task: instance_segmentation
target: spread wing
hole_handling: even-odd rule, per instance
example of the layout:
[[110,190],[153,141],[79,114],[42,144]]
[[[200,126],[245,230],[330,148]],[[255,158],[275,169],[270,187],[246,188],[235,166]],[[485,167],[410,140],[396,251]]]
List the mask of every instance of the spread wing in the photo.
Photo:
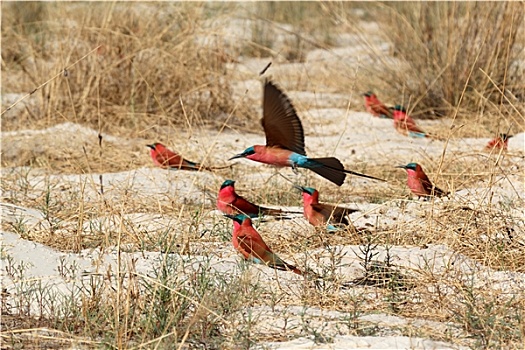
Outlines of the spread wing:
[[346,217],[348,215],[359,210],[354,209],[339,207],[326,204],[311,204],[312,208],[316,211],[322,214],[324,217],[329,218],[331,217],[331,222],[337,224],[341,223],[346,225],[350,224]]
[[266,81],[264,89],[263,106],[263,117],[261,122],[265,132],[267,146],[278,146],[302,155],[306,155],[304,141],[304,131],[300,120],[296,113],[295,109],[287,96],[275,85],[270,81]]

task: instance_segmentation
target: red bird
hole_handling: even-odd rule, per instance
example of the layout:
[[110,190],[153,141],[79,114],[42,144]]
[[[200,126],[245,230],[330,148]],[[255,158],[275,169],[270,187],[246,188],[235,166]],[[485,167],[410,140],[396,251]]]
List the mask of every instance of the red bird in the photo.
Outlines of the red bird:
[[243,214],[252,217],[258,217],[261,215],[280,215],[295,212],[287,212],[277,209],[262,207],[252,203],[236,193],[234,187],[235,181],[231,180],[225,180],[221,186],[217,200],[217,206],[219,210],[226,214],[232,215]]
[[365,107],[367,111],[376,117],[393,119],[392,111],[383,104],[377,97],[373,92],[369,91],[364,94],[365,103]]
[[448,193],[434,186],[419,164],[415,163],[410,163],[406,165],[398,166],[396,167],[406,169],[408,177],[407,180],[407,184],[410,189],[412,193],[418,196],[418,198],[423,197],[427,198],[431,196],[435,196],[439,197],[448,195]]
[[302,124],[289,98],[274,84],[270,81],[266,81],[264,86],[263,105],[263,117],[261,121],[266,137],[266,145],[256,145],[249,147],[243,152],[232,157],[230,159],[244,158],[278,167],[304,168],[309,169],[340,187],[344,182],[347,174],[359,176],[382,181],[384,180],[345,169],[342,163],[336,157],[310,158],[306,156],[304,134]]
[[412,137],[421,138],[429,137],[422,129],[417,126],[415,122],[411,117],[406,114],[405,108],[397,104],[394,109],[393,118],[394,116],[394,126],[397,131],[403,135]]
[[150,148],[150,155],[154,163],[158,166],[162,168],[169,169],[177,169],[198,171],[202,169],[205,170],[211,171],[211,169],[198,163],[192,162],[187,160],[183,158],[178,154],[170,150],[160,143],[155,143],[150,145],[146,146]]
[[258,232],[253,228],[251,218],[243,214],[239,214],[234,216],[230,215],[225,215],[234,221],[234,227],[232,241],[235,249],[240,252],[245,259],[258,264],[264,264],[272,268],[279,270],[289,270],[299,275],[303,275],[303,272],[294,266],[285,262],[273,252],[266,244]]
[[486,150],[500,149],[507,150],[508,146],[508,140],[513,136],[511,135],[503,134],[499,134],[499,136],[489,141],[485,148],[486,148]]
[[346,216],[358,210],[320,203],[318,202],[319,193],[316,189],[308,187],[294,186],[298,189],[302,191],[303,197],[304,216],[312,226],[326,228],[330,233],[338,230],[337,225],[351,225]]

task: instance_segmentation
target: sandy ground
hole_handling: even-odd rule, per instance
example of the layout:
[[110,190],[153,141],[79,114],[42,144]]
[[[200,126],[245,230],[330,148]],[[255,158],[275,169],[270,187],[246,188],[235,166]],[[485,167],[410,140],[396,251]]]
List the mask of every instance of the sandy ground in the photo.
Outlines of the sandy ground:
[[[375,119],[365,113],[332,108],[310,110],[303,114],[309,152],[312,156],[319,155],[313,149],[330,149],[347,164],[358,162],[368,163],[387,156],[392,164],[402,164],[418,158],[413,155],[422,153],[431,158],[439,158],[445,144],[440,141],[407,139],[395,133],[389,121]],[[277,310],[254,308],[253,312],[259,315],[260,332],[278,332],[285,318],[289,328],[296,329],[305,313],[315,322],[319,322],[325,336],[331,338],[330,343],[320,344],[311,339],[299,337],[288,342],[268,342],[267,347],[277,349],[420,348],[460,348],[455,345],[433,340],[402,336],[397,330],[403,325],[431,327],[438,330],[454,328],[461,334],[459,325],[442,324],[415,318],[411,319],[371,313],[359,316],[360,320],[383,329],[384,336],[348,336],[339,334],[337,325],[344,314],[336,311],[296,306],[285,306]],[[11,232],[2,232],[2,254],[10,256],[12,266],[25,266],[24,279],[40,279],[55,296],[55,302],[59,302],[61,293],[66,295],[85,278],[117,269],[117,247],[101,251],[97,249],[86,249],[77,254],[60,252],[42,244],[26,240]],[[208,208],[213,207],[215,193],[223,179],[216,174],[161,170],[151,166],[134,169],[124,172],[103,174],[104,198],[113,203],[123,202],[128,198],[157,197],[159,201],[173,201],[201,203]],[[441,245],[423,248],[394,246],[389,248],[395,264],[413,271],[427,271],[442,276],[453,275],[459,271],[469,271],[476,282],[490,285],[494,292],[512,294],[525,290],[525,274],[491,270]],[[367,203],[363,198],[355,197],[352,201],[344,203],[361,210],[351,216],[356,227],[375,227],[379,230],[409,222],[424,228],[424,217],[431,203],[411,201],[402,209],[395,200],[380,204]],[[139,236],[145,233],[159,232],[169,226],[174,231],[183,231],[176,213],[129,213],[124,215],[101,217],[85,221],[82,227],[82,234],[104,231],[118,231],[125,224],[127,234]],[[49,182],[67,189],[83,188],[83,202],[88,203],[101,201],[99,174],[68,175],[43,173],[35,169],[28,169],[26,180],[34,191],[42,190]],[[191,259],[197,264],[211,257],[211,266],[221,272],[238,273],[238,257],[227,241],[203,251],[197,242],[192,245]],[[28,230],[48,230],[50,222],[42,211],[34,208],[25,208],[3,202],[2,207],[2,221],[14,223],[23,221]],[[227,155],[231,155],[251,144],[264,142],[262,135],[240,135],[227,132],[210,138],[203,135],[194,136],[205,149],[219,144]],[[271,274],[266,267],[252,266],[254,278],[273,285],[276,281],[291,294],[298,293],[301,277],[286,273]],[[302,216],[291,220],[265,222],[264,232],[278,232],[281,237],[311,234],[312,230]],[[247,170],[238,172],[237,181],[244,187],[256,186],[274,173],[273,169],[243,160],[239,166]],[[132,244],[129,249],[124,245],[119,248],[125,252],[122,258],[125,263],[135,259],[137,272],[148,275],[159,252],[152,251],[136,251]],[[496,183],[492,201],[524,197],[522,179],[514,175]],[[359,278],[362,268],[359,263],[357,246],[345,245],[338,247],[344,257],[338,272],[347,277]],[[40,131],[5,132],[2,137],[16,136],[29,138],[59,130],[64,137],[69,133],[81,134],[88,138],[96,137],[95,131],[67,124]],[[455,139],[447,145],[450,152],[481,149],[488,139]],[[301,253],[281,252],[288,258],[298,262],[309,261],[311,267],[327,258],[325,250]],[[23,282],[8,274],[2,268],[2,284],[13,297],[20,293]],[[475,205],[483,188],[481,183],[479,187],[462,189],[455,196]],[[365,179],[350,177],[344,186],[361,187],[390,185],[373,183]],[[510,140],[509,153],[522,151],[523,133]],[[213,208],[207,215],[216,219],[206,221],[205,227],[222,218]],[[59,273],[60,267],[76,265],[76,270],[66,275]],[[314,121],[320,114],[325,118],[322,127],[314,127]],[[438,208],[443,211],[447,202],[454,199],[439,200]],[[292,180],[296,176],[289,170],[282,170],[283,174]],[[2,169],[4,175],[21,169]],[[65,223],[61,224],[63,231],[71,228]],[[38,313],[37,305],[31,305],[33,313]],[[349,138],[347,130],[357,130]],[[307,257],[316,256],[316,262]],[[147,159],[147,149],[142,156]],[[323,183],[324,188],[332,185]],[[525,242],[525,237],[518,238]]]
[[[81,224],[75,218],[60,222],[60,230],[72,239],[77,234],[88,235],[103,232],[119,232],[128,238],[127,243],[102,250],[97,248],[85,249],[77,253],[66,253],[24,238],[7,228],[23,221],[27,232],[48,231],[54,220],[38,208],[21,207],[11,203],[10,199],[17,196],[4,188],[2,203],[2,286],[8,297],[2,301],[10,304],[21,293],[27,280],[40,280],[57,303],[74,288],[93,276],[117,270],[117,249],[122,250],[121,261],[125,266],[133,260],[137,273],[149,275],[160,254],[155,248],[140,250],[137,245],[146,237],[170,228],[175,234],[186,235],[185,221],[179,219],[180,213],[163,210],[165,203],[202,205],[206,212],[198,230],[205,232],[218,223],[230,225],[214,208],[215,195],[224,178],[234,177],[241,189],[255,188],[276,173],[272,168],[242,160],[229,172],[217,173],[170,171],[155,168],[149,162],[147,149],[141,147],[152,140],[128,140],[104,133],[104,141],[133,145],[137,150],[138,165],[126,171],[112,173],[66,174],[33,168],[2,168],[5,188],[20,188],[11,183],[14,174],[23,174],[28,187],[37,197],[49,184],[62,190],[64,196],[82,190],[82,196],[76,200],[92,206],[107,200],[114,208],[126,208],[130,201],[151,200],[159,206],[158,214],[138,212],[84,219]],[[489,138],[452,139],[448,142],[428,139],[410,139],[395,132],[391,121],[372,117],[343,94],[286,89],[298,110],[305,130],[308,156],[337,156],[348,168],[366,172],[367,167],[388,166],[402,178],[404,173],[393,166],[416,161],[428,164],[439,160],[445,152],[445,163],[450,164],[461,155],[467,160],[487,158],[481,151]],[[346,312],[287,303],[273,307],[253,307],[252,313],[258,317],[257,332],[273,334],[287,328],[294,339],[286,342],[268,342],[258,345],[273,349],[452,349],[467,348],[450,342],[421,338],[415,332],[409,337],[401,330],[424,328],[437,339],[445,331],[456,337],[466,336],[460,324],[430,321],[423,316],[410,318],[370,312],[358,316],[359,322],[381,329],[376,336],[350,336],[340,329]],[[302,172],[298,175],[286,168],[280,172],[290,180],[300,183],[313,182],[322,190],[331,190],[330,200],[361,210],[350,217],[356,227],[372,227],[377,231],[408,226],[407,235],[426,235],[429,213],[461,205],[475,207],[508,201],[522,203],[525,196],[522,172],[509,175],[504,170],[496,176],[491,196],[486,196],[486,180],[468,185],[436,179],[439,185],[459,190],[451,197],[429,202],[406,200],[406,189],[402,183],[379,183],[356,177],[348,177],[343,187],[350,196],[338,196],[334,186],[313,175]],[[425,246],[390,246],[389,251],[396,266],[408,271],[433,274],[444,280],[460,274],[470,275],[475,285],[481,285],[495,293],[510,295],[525,291],[525,274],[491,269],[445,246],[432,244]],[[190,159],[200,161],[204,151],[207,163],[223,165],[228,158],[253,144],[265,144],[262,133],[243,133],[228,129],[222,132],[192,131],[191,142],[174,145]],[[3,157],[14,157],[24,145],[36,146],[44,152],[49,145],[43,141],[56,135],[69,142],[68,147],[81,147],[84,143],[97,143],[97,131],[67,122],[44,130],[25,130],[2,132]],[[239,258],[230,243],[214,240],[206,244],[208,237],[204,233],[202,240],[193,240],[188,251],[173,252],[186,256],[197,269],[199,264],[211,263],[212,269],[233,274],[239,274]],[[261,232],[272,241],[301,237],[315,233],[303,218],[299,216],[288,220],[261,223]],[[289,298],[300,292],[302,278],[286,272],[276,273],[263,266],[249,266],[251,277],[273,288],[278,284]],[[332,246],[343,256],[336,271],[350,280],[362,275],[358,245],[345,244]],[[330,260],[326,250],[318,248],[306,252],[280,251],[288,260],[315,268]],[[234,91],[240,100],[247,88],[249,101],[260,105],[261,81],[245,77],[234,84]],[[510,139],[506,161],[523,169],[524,133]],[[398,197],[379,203],[372,203],[363,194],[370,188],[389,188],[393,186]],[[238,76],[252,75],[266,65],[265,60],[250,60],[239,65]],[[318,50],[309,54],[303,69],[319,69],[320,61],[329,66],[329,60]],[[328,341],[322,342],[300,333],[302,318],[308,319],[311,327],[319,330]],[[422,128],[446,127],[450,121],[420,121]],[[7,266],[24,266],[23,281],[6,271]],[[271,68],[276,77],[282,70],[293,71],[297,66],[281,64]],[[524,228],[515,226],[515,238],[525,244]],[[363,293],[366,287],[359,286],[339,292],[344,294]],[[523,217],[523,207],[510,208],[514,217]],[[278,175],[271,178],[283,187],[288,183]],[[384,258],[387,248],[380,245],[378,260]],[[30,304],[31,314],[39,314],[38,305]],[[342,48],[337,51],[338,55],[349,55],[349,51]],[[100,195],[101,177],[104,194]],[[62,147],[58,141],[53,147]]]

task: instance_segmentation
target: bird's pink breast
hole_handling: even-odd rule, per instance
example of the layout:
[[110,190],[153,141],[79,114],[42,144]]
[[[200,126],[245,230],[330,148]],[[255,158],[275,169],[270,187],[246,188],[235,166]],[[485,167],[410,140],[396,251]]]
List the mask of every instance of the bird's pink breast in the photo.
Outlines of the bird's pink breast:
[[305,210],[305,216],[310,224],[316,227],[323,226],[326,224],[326,220],[324,216],[320,213],[315,211],[310,205],[308,209],[309,210]]
[[304,215],[308,222],[314,226],[324,226],[326,223],[324,216],[320,213],[314,210],[311,205],[314,204],[318,204],[318,192],[314,192],[314,195],[310,195],[309,193],[303,193],[304,211],[303,210]]
[[282,149],[276,147],[254,146],[256,153],[248,156],[246,158],[263,163],[281,167],[290,166],[289,157],[292,152],[288,150]]
[[413,193],[419,196],[423,196],[428,194],[425,189],[423,185],[421,180],[418,175],[415,171],[411,169],[407,169],[408,176],[407,180],[407,184],[409,188],[413,191]]
[[498,137],[498,138],[492,140],[487,144],[486,148],[490,149],[495,148],[502,149],[500,148],[507,149],[508,147],[508,140],[503,141],[503,139],[502,139]]
[[219,193],[217,200],[217,206],[219,210],[227,214],[234,214],[237,212],[229,205],[236,199],[234,187],[229,186],[220,190]]

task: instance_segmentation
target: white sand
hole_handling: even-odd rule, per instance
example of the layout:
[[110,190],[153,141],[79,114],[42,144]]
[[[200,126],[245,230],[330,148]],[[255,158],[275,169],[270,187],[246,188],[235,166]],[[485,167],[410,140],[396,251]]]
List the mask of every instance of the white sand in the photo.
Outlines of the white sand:
[[[392,121],[374,118],[364,112],[361,105],[351,105],[348,95],[323,92],[286,90],[299,111],[305,129],[307,152],[310,157],[335,155],[352,170],[354,164],[389,164],[393,166],[423,159],[440,160],[446,143],[436,140],[407,138],[393,131]],[[461,325],[424,320],[424,315],[416,318],[407,318],[370,312],[356,317],[360,322],[380,330],[376,336],[353,336],[344,334],[342,322],[349,314],[336,310],[298,306],[254,307],[251,312],[259,316],[258,331],[272,334],[280,332],[285,320],[293,341],[260,343],[270,349],[457,349],[464,348],[447,342],[404,335],[403,328],[433,328],[436,335],[447,331],[458,336],[464,336]],[[201,229],[211,229],[217,221],[226,221],[212,209],[218,187],[224,179],[216,174],[167,171],[150,167],[103,175],[104,196],[100,194],[99,174],[67,175],[30,170],[26,179],[33,192],[43,191],[49,183],[71,189],[83,188],[84,203],[100,203],[103,199],[124,208],[129,198],[157,198],[159,204],[171,202],[200,204],[209,209]],[[28,281],[39,280],[57,303],[87,278],[117,271],[117,246],[101,252],[97,249],[84,250],[77,254],[60,252],[38,243],[29,241],[12,232],[2,232],[2,286],[10,295],[5,302],[11,303],[22,293]],[[442,293],[454,293],[449,282],[456,276],[470,276],[474,284],[509,297],[525,290],[525,275],[508,271],[494,271],[440,244],[426,247],[388,247],[395,265],[413,274],[432,273],[443,280]],[[408,235],[427,226],[425,219],[430,204],[425,202],[394,200],[381,204],[368,203],[360,198],[351,198],[344,203],[361,211],[351,215],[357,227],[376,227],[380,230],[397,227],[416,227]],[[133,213],[122,215],[108,215],[83,221],[81,233],[87,235],[99,232],[115,232],[134,236],[138,241],[148,235],[170,229],[175,235],[184,236],[184,224],[178,219],[180,212],[160,212],[156,214]],[[523,176],[506,175],[503,168],[490,197],[485,195],[484,183],[458,191],[454,197],[473,207],[490,203],[517,201],[522,203],[525,196]],[[192,139],[197,141],[199,149],[217,150],[209,160],[213,163],[221,162],[253,144],[265,144],[262,133],[244,134],[226,129],[221,135],[209,131],[194,132]],[[180,258],[189,259],[196,268],[209,260],[216,271],[239,274],[238,257],[229,242],[207,244],[205,235],[201,244],[196,243],[191,247],[193,254]],[[261,86],[255,75],[269,61],[251,59],[239,64],[236,74],[245,78],[233,84],[234,97],[260,104]],[[3,223],[14,225],[23,222],[27,230],[37,231],[48,230],[55,219],[34,208],[24,208],[1,202]],[[77,137],[92,141],[97,139],[97,131],[70,122],[42,130],[25,130],[2,132],[2,137],[34,137],[57,134],[66,139]],[[340,48],[329,54],[321,50],[315,50],[308,54],[306,64],[274,64],[271,69],[274,76],[299,70],[319,69],[319,63],[329,64],[334,55],[352,56],[356,49]],[[238,184],[246,188],[255,187],[276,172],[271,168],[241,159],[236,167]],[[273,285],[277,282],[289,293],[296,293],[301,287],[301,277],[285,272],[274,273],[263,266],[250,266],[254,279]],[[291,220],[263,222],[262,230],[274,232],[277,238],[291,238],[314,233],[312,229],[302,217]],[[136,251],[134,247],[120,246],[124,270],[134,258],[137,272],[148,276],[159,255],[159,251]],[[362,275],[357,245],[335,246],[343,256],[338,273],[351,279]],[[450,139],[446,154],[466,154],[476,158],[487,142],[488,138]],[[318,249],[307,252],[281,252],[290,261],[305,262],[313,268],[330,260],[326,250]],[[523,133],[510,139],[508,157],[522,168],[525,137]],[[311,336],[306,337],[300,333],[301,317],[307,317],[310,326],[321,331],[327,343],[314,342]],[[348,177],[345,186],[391,186],[356,177]],[[24,267],[23,281],[6,271],[8,267]],[[73,232],[77,221],[60,223],[60,229]],[[303,175],[295,176],[289,168],[280,172],[289,178],[301,181]],[[516,239],[525,242],[523,227],[514,227]],[[449,123],[445,121],[420,121],[422,127]],[[376,259],[382,260],[386,253],[385,247],[378,247],[379,254]],[[106,141],[122,142],[120,138],[104,134]],[[512,212],[515,217],[523,216],[523,210],[515,207]],[[34,303],[29,306],[33,315],[41,311]],[[17,152],[16,144],[2,152]],[[1,169],[4,174],[21,169]],[[146,143],[146,140],[124,140],[128,142]],[[362,294],[365,287],[354,287]],[[379,46],[379,50],[388,50],[388,46]],[[456,199],[442,199],[442,204]],[[340,293],[353,294],[352,289]],[[329,184],[317,179],[326,188]],[[5,95],[12,101],[14,95]],[[145,148],[143,157],[149,157]],[[437,210],[445,209],[438,205]]]

